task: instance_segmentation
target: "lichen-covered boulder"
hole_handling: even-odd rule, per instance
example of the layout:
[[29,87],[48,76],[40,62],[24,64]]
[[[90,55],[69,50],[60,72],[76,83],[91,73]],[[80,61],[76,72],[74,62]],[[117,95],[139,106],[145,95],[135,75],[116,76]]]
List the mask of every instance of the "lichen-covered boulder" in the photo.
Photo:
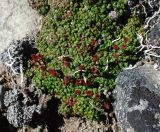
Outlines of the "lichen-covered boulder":
[[140,131],[147,132],[159,132],[160,128],[160,71],[156,71],[151,65],[147,64],[144,65],[133,69],[128,70],[124,70],[124,71],[120,73],[116,81],[116,87],[114,91],[115,99],[116,100],[114,106],[115,111],[120,129],[120,132],[142,132]]
[[21,90],[17,87],[18,88],[13,88],[13,89],[6,92],[4,98],[4,104],[7,109],[6,115],[9,122],[11,124],[15,127],[20,127],[28,125],[33,119],[35,113],[36,113],[40,114],[42,109],[41,108],[40,101],[42,94],[40,90],[36,90],[32,92],[31,92],[28,90],[25,91]]

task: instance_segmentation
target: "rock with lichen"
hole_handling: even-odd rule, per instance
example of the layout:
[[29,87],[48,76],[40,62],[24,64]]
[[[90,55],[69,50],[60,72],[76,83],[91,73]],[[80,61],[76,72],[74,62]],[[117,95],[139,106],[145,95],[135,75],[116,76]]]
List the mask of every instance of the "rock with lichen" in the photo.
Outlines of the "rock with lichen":
[[138,132],[144,130],[142,131],[148,132],[146,131],[152,132],[150,131],[158,132],[160,129],[160,71],[156,71],[153,67],[148,64],[144,64],[146,65],[129,70],[125,70],[119,74],[119,75],[116,82],[116,87],[114,91],[116,101],[114,107],[120,129],[121,132],[125,132],[133,131]]
[[1,61],[3,65],[7,68],[8,72],[10,72],[15,75],[20,73],[21,72],[20,69],[20,65],[22,64],[23,69],[24,67],[27,63],[28,59],[29,59],[31,54],[34,53],[38,52],[37,51],[35,47],[35,39],[32,37],[26,36],[28,37],[26,37],[21,40],[14,41],[11,43],[10,44],[0,55],[0,63]]
[[[150,30],[148,32],[147,36],[148,40],[148,44],[150,47],[150,49],[153,48],[150,52],[151,55],[152,53],[151,58],[156,64],[160,66],[160,17],[159,17],[155,19],[152,19],[151,24],[152,24]],[[155,47],[157,48],[154,48]]]
[[33,92],[28,91],[30,90],[24,90],[26,91],[21,90],[17,87],[18,88],[13,88],[12,90],[6,91],[4,98],[4,104],[7,110],[6,115],[7,119],[11,125],[12,124],[15,127],[20,127],[28,125],[33,119],[35,113],[41,114],[41,105],[39,103],[40,97],[41,99],[42,94],[40,90],[36,90]]

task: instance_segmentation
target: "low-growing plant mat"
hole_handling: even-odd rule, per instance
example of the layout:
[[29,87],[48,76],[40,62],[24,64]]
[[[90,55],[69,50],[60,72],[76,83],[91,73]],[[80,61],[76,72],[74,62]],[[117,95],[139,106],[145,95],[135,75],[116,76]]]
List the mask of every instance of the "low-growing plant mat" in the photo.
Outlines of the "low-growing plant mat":
[[[31,55],[31,59],[28,66],[29,67],[26,73],[27,76],[32,77],[37,86],[46,92],[52,94],[60,100],[59,113],[65,116],[78,116],[86,119],[100,121],[103,117],[105,113],[111,111],[112,107],[108,97],[105,95],[106,91],[114,89],[115,84],[115,80],[117,76],[123,68],[135,63],[139,59],[138,50],[139,42],[136,35],[139,33],[143,34],[143,29],[141,25],[143,19],[139,16],[143,16],[143,10],[141,14],[142,15],[137,15],[134,10],[130,10],[127,4],[128,0],[115,0],[111,1],[103,0],[66,0],[64,1],[53,1],[49,12],[44,19],[43,27],[37,38],[37,45],[39,53]],[[143,9],[143,7],[139,6],[139,10]]]

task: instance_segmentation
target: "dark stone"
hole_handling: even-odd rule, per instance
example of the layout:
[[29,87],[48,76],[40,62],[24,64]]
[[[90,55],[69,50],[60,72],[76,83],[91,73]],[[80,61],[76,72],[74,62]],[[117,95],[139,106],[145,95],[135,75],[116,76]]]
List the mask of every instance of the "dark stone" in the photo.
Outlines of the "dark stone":
[[156,71],[151,65],[147,64],[143,65],[145,66],[138,67],[130,70],[125,70],[119,74],[119,75],[116,81],[116,87],[113,93],[114,93],[115,101],[116,99],[114,106],[115,111],[118,122],[119,123],[120,131],[125,132],[133,131],[134,132],[159,132],[160,128],[160,71]]
[[[149,32],[147,36],[147,37],[149,41],[149,43],[148,41],[149,45],[156,46],[160,47],[160,17],[157,19],[153,19],[152,22],[152,27]],[[153,57],[152,59],[160,65],[160,57]],[[156,54],[160,56],[160,48],[157,48],[153,50]]]

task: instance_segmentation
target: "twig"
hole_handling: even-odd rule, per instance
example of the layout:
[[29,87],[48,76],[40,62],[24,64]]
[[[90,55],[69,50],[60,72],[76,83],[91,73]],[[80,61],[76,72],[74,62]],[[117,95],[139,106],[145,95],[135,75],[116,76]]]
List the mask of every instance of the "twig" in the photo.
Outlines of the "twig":
[[105,68],[105,72],[107,70],[109,66],[109,61],[107,57],[107,62]]
[[145,6],[142,4],[141,4],[144,10],[145,16],[147,16],[147,14]]
[[133,69],[137,67],[136,63],[134,66],[130,65],[128,66],[130,67],[124,68],[122,69],[124,70],[129,70]]
[[143,37],[141,34],[137,33],[137,38],[139,41],[140,45],[141,46],[137,47],[141,49],[138,51],[142,51],[145,47],[146,49],[146,45],[143,45],[144,38]]
[[112,44],[113,43],[117,41],[121,39],[120,38],[116,38],[118,39],[112,40]]
[[79,70],[75,71],[72,75],[74,75],[79,72],[85,72],[85,70]]

